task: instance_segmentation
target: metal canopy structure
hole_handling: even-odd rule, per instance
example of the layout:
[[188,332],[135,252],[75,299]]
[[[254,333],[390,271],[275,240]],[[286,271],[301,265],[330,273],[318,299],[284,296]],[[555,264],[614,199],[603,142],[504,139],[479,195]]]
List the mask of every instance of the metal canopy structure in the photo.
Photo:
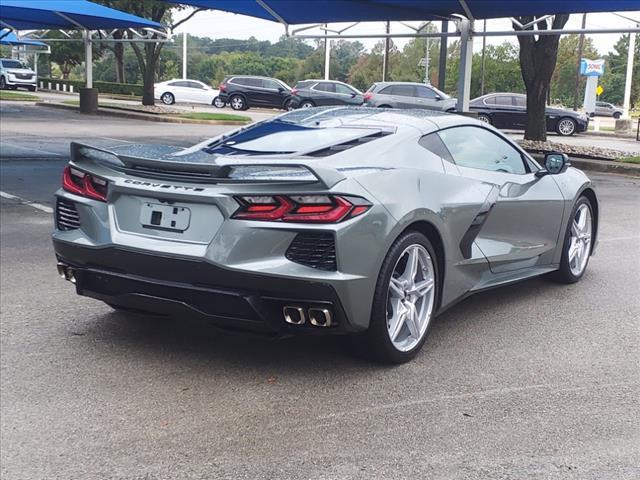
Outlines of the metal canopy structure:
[[[467,112],[470,98],[471,66],[474,36],[542,35],[580,33],[619,33],[640,32],[640,27],[631,28],[627,27],[591,30],[554,30],[547,28],[535,29],[536,25],[558,14],[628,11],[640,10],[640,0],[332,0],[314,0],[311,8],[303,8],[299,0],[167,0],[176,3],[245,15],[282,23],[288,35],[305,39],[326,39],[416,37],[435,37],[444,39],[451,36],[460,38],[460,62],[457,112]],[[361,22],[428,21],[434,20],[453,21],[457,27],[456,31],[439,33],[414,31],[410,33],[393,34],[389,33],[360,35],[343,33]],[[475,32],[473,28],[474,20],[510,18],[517,29],[503,32]],[[356,22],[339,30],[328,29],[326,23]],[[514,18],[523,16],[536,16],[540,18],[524,26]],[[314,28],[320,28],[324,34],[300,34]],[[289,26],[310,24],[291,31]]]
[[19,38],[15,33],[8,29],[0,29],[0,44],[4,45],[19,46],[28,46],[47,47],[46,43],[40,41],[27,38]]
[[299,0],[169,0],[175,3],[185,4],[197,7],[213,9],[251,16],[268,20],[275,20],[289,25],[315,23],[361,22],[374,21],[418,21],[452,19],[456,16],[464,17],[470,20],[551,14],[562,14],[592,12],[631,11],[640,9],[640,2],[636,0],[315,0],[304,8]]
[[[0,26],[16,31],[21,30],[82,30],[85,47],[85,85],[87,89],[93,89],[92,70],[92,31],[115,29],[149,29],[155,32],[163,28],[161,24],[127,13],[100,5],[84,0],[0,0]],[[80,101],[80,111],[87,112],[95,111],[97,107],[97,92],[93,91],[85,97],[81,90]],[[75,41],[75,39],[60,39],[65,40]]]

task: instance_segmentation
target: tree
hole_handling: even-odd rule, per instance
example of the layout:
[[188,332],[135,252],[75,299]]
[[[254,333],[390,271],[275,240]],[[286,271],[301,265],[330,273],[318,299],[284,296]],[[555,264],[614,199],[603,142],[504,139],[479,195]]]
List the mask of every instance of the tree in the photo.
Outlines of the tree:
[[[573,34],[562,37],[559,43],[557,58],[557,65],[552,76],[550,89],[552,102],[556,101],[566,105],[572,104],[574,95],[575,85],[576,67],[578,60],[578,51],[579,35]],[[583,45],[583,57],[593,59],[599,58],[599,55],[591,37],[585,37]],[[579,94],[584,92],[586,80],[581,75],[579,85]],[[578,98],[582,98],[580,94]]]
[[[71,32],[70,37],[78,41],[52,42],[50,61],[56,63],[60,68],[63,79],[68,79],[71,71],[74,67],[82,64],[85,59],[84,45],[82,41],[80,32]],[[51,30],[46,34],[45,38],[58,39],[66,39],[68,38],[59,31],[55,30]]]
[[[112,7],[153,21],[170,25],[170,29],[173,30],[203,9],[196,9],[189,15],[183,19],[172,24],[172,11],[186,8],[158,0],[105,0]],[[154,105],[154,86],[158,61],[164,42],[148,42],[141,44],[132,42],[131,46],[136,56],[143,79],[143,92],[142,105]],[[126,37],[131,40],[135,40],[137,36],[130,30],[126,30]],[[151,39],[160,40],[160,36],[156,33],[152,33]]]
[[[546,141],[546,119],[545,112],[550,83],[556,64],[560,35],[555,34],[551,35],[539,35],[537,39],[531,35],[519,35],[518,39],[520,46],[520,67],[527,94],[527,118],[524,138],[528,140]],[[562,29],[569,19],[569,14],[565,15],[555,15],[551,23],[551,29]],[[534,25],[527,28],[527,30],[547,30],[549,26],[549,19],[543,19]],[[515,18],[522,26],[529,23],[542,18],[542,16],[523,16]],[[513,23],[514,30],[521,30],[523,28]]]
[[[605,70],[600,83],[604,89],[601,100],[621,105],[624,99],[624,91],[626,79],[626,72],[630,35],[622,35],[614,46],[613,51],[608,53],[605,57]],[[632,78],[636,80],[632,82],[631,91],[631,106],[636,105],[640,100],[640,82],[636,81],[640,78],[640,35],[636,35],[636,50]]]

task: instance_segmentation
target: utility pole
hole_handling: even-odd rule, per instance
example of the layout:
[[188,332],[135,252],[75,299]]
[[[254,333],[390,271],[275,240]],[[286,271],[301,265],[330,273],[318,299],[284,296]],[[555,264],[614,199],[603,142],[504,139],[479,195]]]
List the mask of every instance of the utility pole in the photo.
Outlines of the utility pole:
[[[390,38],[387,36],[385,39],[385,46],[384,51],[383,62],[382,81],[386,81],[388,72],[388,61],[390,46]],[[386,23],[386,31],[387,35],[390,33],[390,23],[388,20]]]
[[[440,39],[440,53],[439,58],[438,81],[438,88],[443,92],[445,88],[446,76],[447,45],[447,36],[442,35]],[[441,33],[448,33],[448,20],[443,20],[441,24]]]
[[[581,33],[579,38],[578,49],[578,53],[576,71],[575,80],[574,95],[573,110],[577,112],[579,99],[580,75],[580,69],[581,61],[583,53],[584,41],[584,33]],[[585,12],[582,17],[582,30],[584,30],[586,26],[586,21],[587,15]]]
[[[633,69],[635,50],[636,32],[630,32],[629,35],[630,36],[628,50],[628,55],[626,76],[623,106],[623,118],[630,119],[630,107],[631,85],[632,81]],[[640,26],[640,24],[636,24],[636,26]]]
[[[482,44],[481,68],[481,78],[480,95],[483,97],[485,89],[485,61],[486,39],[486,35],[483,35]],[[484,19],[483,24],[483,32],[487,33],[486,32],[487,28],[487,21],[488,20]]]
[[329,40],[325,37],[328,35],[327,24],[325,24],[325,34],[324,47],[325,51],[324,72],[324,79],[329,81],[330,73],[330,45]]
[[429,67],[430,62],[429,55],[429,51],[430,41],[429,36],[425,38],[426,43],[425,64],[425,84],[430,86]]
[[188,35],[186,31],[184,33],[183,31],[182,58],[182,77],[183,79],[187,79],[187,39]]

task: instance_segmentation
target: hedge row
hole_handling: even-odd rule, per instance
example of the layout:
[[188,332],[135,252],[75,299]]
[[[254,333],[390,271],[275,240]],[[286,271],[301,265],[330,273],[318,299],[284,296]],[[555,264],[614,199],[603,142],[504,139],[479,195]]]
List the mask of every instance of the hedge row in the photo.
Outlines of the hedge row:
[[[142,96],[143,94],[143,86],[138,84],[126,84],[111,82],[94,81],[92,86],[102,93],[125,95]],[[73,86],[75,91],[77,91],[85,86],[85,82],[82,80],[67,80],[47,78],[39,78],[39,82],[44,82],[45,87],[48,87],[48,83],[51,83],[53,89],[56,89],[56,84],[60,85],[60,89],[62,89],[62,85]]]

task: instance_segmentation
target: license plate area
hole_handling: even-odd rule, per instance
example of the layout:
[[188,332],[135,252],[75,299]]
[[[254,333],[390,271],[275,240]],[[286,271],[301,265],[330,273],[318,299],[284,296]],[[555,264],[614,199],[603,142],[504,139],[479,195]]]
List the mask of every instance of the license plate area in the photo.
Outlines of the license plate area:
[[142,204],[140,215],[140,222],[144,228],[168,231],[178,232],[182,233],[188,229],[190,224],[191,212],[189,208],[181,206],[163,204],[145,203]]

